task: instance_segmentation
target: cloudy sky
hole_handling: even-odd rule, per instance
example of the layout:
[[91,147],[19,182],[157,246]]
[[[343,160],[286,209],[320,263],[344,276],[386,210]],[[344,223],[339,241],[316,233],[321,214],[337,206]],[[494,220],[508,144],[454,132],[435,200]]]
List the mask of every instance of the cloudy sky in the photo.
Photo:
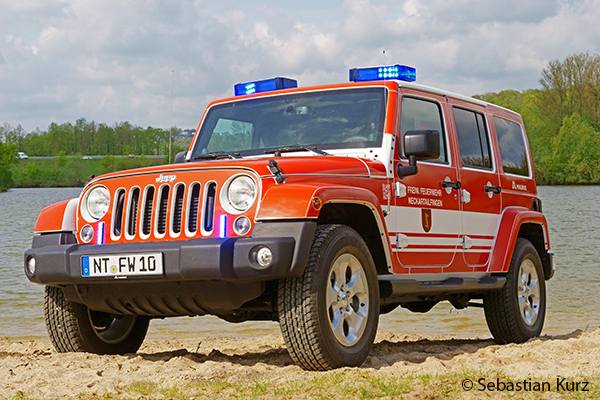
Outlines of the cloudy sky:
[[406,64],[416,67],[418,83],[469,95],[501,90],[537,88],[541,70],[548,61],[581,52],[600,53],[600,0],[413,0],[259,0],[245,1],[223,0],[0,0],[0,123],[21,124],[26,131],[45,130],[51,122],[73,122],[80,117],[110,124],[126,120],[136,125],[169,128],[171,113],[171,89],[173,80],[173,124],[181,128],[195,128],[208,101],[232,95],[234,83],[277,76],[296,78],[301,86],[348,81],[348,68],[386,64]]

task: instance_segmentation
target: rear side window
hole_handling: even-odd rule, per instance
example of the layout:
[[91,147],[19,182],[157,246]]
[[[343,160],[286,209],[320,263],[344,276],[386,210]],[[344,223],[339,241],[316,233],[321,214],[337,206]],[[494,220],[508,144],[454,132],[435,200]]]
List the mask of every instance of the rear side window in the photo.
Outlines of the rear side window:
[[529,170],[527,153],[524,136],[520,125],[514,122],[498,117],[493,117],[496,132],[499,145],[502,162],[503,170],[507,173],[525,176],[529,176]]
[[492,165],[489,141],[484,121],[483,115],[474,111],[457,108],[453,108],[453,114],[455,122],[459,145],[459,149],[462,165],[466,167],[471,167],[488,169],[492,169]]
[[[418,130],[435,130],[439,132],[440,138],[440,157],[434,160],[427,161],[441,162],[446,163],[447,161],[445,146],[445,135],[442,120],[440,107],[437,103],[430,101],[408,97],[402,97],[400,129],[402,137],[402,144],[404,135],[407,131]],[[402,155],[404,158],[404,150],[402,150]]]

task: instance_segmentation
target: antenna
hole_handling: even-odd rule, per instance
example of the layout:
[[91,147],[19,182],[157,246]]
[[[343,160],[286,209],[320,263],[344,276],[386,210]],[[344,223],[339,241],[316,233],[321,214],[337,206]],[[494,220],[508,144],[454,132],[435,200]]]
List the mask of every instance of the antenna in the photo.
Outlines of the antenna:
[[[386,52],[384,48],[382,51],[383,63],[383,65],[387,65],[386,58]],[[384,79],[385,80],[386,80],[385,76]]]
[[172,124],[173,116],[173,96],[174,76],[174,70],[172,70],[172,78],[171,99],[170,120],[169,141],[169,154],[168,163],[172,162],[171,161],[172,145],[172,138],[173,122]]

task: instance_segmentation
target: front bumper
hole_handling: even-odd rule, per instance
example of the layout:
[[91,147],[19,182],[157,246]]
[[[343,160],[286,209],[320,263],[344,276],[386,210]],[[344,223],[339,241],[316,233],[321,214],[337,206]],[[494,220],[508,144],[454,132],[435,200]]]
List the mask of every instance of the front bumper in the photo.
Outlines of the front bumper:
[[[174,241],[108,244],[104,245],[77,244],[63,233],[44,235],[34,238],[33,247],[25,253],[25,273],[30,281],[46,285],[97,284],[123,282],[148,282],[222,281],[234,283],[261,282],[288,277],[300,276],[306,264],[316,224],[308,221],[299,222],[268,222],[256,224],[251,237],[227,238],[223,239],[211,238],[190,239],[183,241]],[[133,254],[141,252],[160,252],[163,256],[164,274],[159,276],[127,277],[120,276],[110,277],[82,277],[82,256],[121,255]],[[273,253],[272,263],[266,267],[260,267],[251,256],[259,246],[267,246]],[[27,266],[31,258],[35,258],[35,273],[31,273]]]

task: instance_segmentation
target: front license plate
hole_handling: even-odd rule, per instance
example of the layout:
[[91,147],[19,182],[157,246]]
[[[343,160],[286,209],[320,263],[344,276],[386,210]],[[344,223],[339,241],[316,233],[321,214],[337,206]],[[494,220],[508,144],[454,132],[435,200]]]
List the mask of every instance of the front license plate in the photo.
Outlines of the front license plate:
[[82,274],[83,277],[105,277],[128,276],[162,275],[163,271],[162,253],[148,253],[144,254],[110,255],[102,256],[83,256],[81,260]]

